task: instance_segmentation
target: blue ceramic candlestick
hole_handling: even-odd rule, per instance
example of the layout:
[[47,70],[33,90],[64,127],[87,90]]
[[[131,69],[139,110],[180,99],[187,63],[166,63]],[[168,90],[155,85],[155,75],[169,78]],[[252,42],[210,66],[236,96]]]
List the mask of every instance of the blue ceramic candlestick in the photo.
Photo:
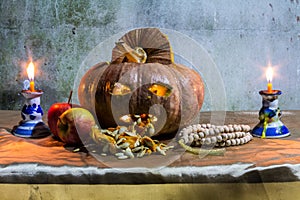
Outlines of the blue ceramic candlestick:
[[262,102],[263,106],[259,112],[259,119],[260,121],[258,125],[252,130],[252,134],[257,137],[266,138],[280,138],[285,137],[290,135],[290,133],[288,129],[280,120],[281,116],[281,112],[278,106],[278,96],[282,94],[280,90],[274,90],[271,92],[265,91],[267,90],[263,90],[258,93],[262,96]]
[[21,137],[34,138],[39,138],[47,136],[51,134],[50,130],[49,129],[45,124],[42,119],[43,113],[43,111],[40,105],[40,97],[43,93],[43,91],[39,90],[32,92],[29,90],[22,90],[22,94],[25,98],[25,103],[22,109],[21,114],[22,120],[19,124],[19,125],[14,127],[12,133],[17,136]]

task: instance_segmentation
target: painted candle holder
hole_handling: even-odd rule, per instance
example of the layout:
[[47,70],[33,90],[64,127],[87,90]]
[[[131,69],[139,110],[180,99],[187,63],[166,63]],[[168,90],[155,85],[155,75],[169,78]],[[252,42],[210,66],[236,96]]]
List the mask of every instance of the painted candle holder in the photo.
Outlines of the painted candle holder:
[[43,114],[43,111],[40,105],[40,97],[43,93],[43,91],[41,90],[37,90],[33,92],[29,90],[22,90],[21,94],[25,97],[25,102],[22,109],[21,114],[22,119],[18,125],[14,127],[13,128],[12,133],[16,136],[30,138],[38,138],[45,137],[51,134],[50,130],[47,125],[43,122],[42,118]]
[[263,90],[258,93],[262,96],[262,107],[259,112],[259,118],[260,122],[258,124],[252,131],[253,136],[264,138],[280,138],[285,137],[290,135],[290,133],[287,127],[282,123],[280,119],[282,114],[280,109],[278,106],[278,97],[283,93],[279,90],[274,90],[271,92],[265,91],[267,90]]

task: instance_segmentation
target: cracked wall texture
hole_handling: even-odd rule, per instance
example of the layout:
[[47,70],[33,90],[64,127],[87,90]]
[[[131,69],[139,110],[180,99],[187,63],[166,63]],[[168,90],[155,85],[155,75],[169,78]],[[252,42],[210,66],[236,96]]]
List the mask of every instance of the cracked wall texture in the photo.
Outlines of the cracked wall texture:
[[[0,6],[0,109],[7,109],[20,110],[24,100],[19,94],[26,76],[24,65],[31,55],[38,64],[36,75],[36,86],[43,89],[42,104],[46,111],[53,102],[66,101],[70,90],[73,88],[75,77],[79,66],[91,50],[102,41],[117,33],[139,27],[156,27],[176,30],[192,38],[206,50],[214,61],[222,77],[226,94],[226,110],[258,110],[261,106],[261,98],[257,91],[266,88],[266,81],[264,75],[264,68],[270,60],[276,67],[276,76],[274,80],[274,87],[282,90],[283,94],[280,98],[280,108],[285,109],[300,109],[300,7],[299,0],[273,0],[267,1],[237,0],[229,1],[207,0],[203,1],[193,0],[167,0],[163,1],[153,0],[91,0],[87,1],[81,0],[74,1],[70,0],[24,0],[20,1],[2,0]],[[207,95],[203,110],[212,110],[209,101],[209,95]]]

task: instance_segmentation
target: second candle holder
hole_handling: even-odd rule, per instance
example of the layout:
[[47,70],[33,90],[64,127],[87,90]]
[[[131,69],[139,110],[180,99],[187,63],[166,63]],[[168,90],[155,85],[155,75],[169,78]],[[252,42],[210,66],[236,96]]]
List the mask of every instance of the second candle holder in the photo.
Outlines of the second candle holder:
[[266,138],[280,138],[285,137],[290,135],[290,133],[287,127],[282,123],[280,119],[282,114],[280,109],[278,106],[278,97],[283,93],[279,90],[273,90],[271,93],[265,90],[263,90],[258,93],[262,96],[262,107],[259,112],[259,119],[260,121],[258,125],[252,130],[252,134],[257,137]]

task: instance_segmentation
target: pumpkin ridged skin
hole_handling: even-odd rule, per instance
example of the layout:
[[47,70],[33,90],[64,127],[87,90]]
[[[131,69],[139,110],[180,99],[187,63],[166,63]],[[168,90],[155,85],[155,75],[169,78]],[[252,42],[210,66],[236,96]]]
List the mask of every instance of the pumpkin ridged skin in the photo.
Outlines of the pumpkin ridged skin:
[[[157,104],[161,105],[165,108],[153,107],[157,110],[152,110],[152,114],[158,117],[158,121],[154,124],[157,131],[159,130],[158,135],[167,134],[173,135],[178,129],[180,125],[185,126],[191,123],[197,116],[202,105],[204,93],[203,84],[201,78],[198,73],[181,65],[174,64],[170,65],[164,65],[157,63],[147,63],[143,64],[131,63],[124,63],[120,64],[111,64],[104,72],[99,82],[96,94],[96,112],[101,128],[114,127],[121,124],[120,117],[127,114],[139,114],[148,113],[151,106]],[[159,82],[172,86],[172,94],[168,97],[160,97],[150,92],[149,87],[154,83]],[[123,95],[112,95],[107,88],[107,82],[111,87],[117,82],[130,87],[133,92]],[[166,121],[162,120],[164,112],[166,112]]]
[[[174,137],[179,128],[192,124],[198,115],[202,105],[204,96],[204,84],[199,74],[195,71],[183,65],[174,63],[173,53],[169,42],[166,36],[157,29],[153,28],[147,28],[131,31],[123,36],[113,49],[111,65],[104,64],[102,67],[92,67],[83,78],[80,84],[79,98],[81,105],[85,107],[92,106],[91,110],[96,113],[100,127],[103,128],[115,127],[122,124],[120,117],[130,114],[152,114],[156,116],[158,120],[154,124],[156,132],[154,136],[166,138]],[[161,84],[168,88],[172,88],[170,95],[161,96],[153,93],[148,89],[154,84]],[[138,52],[133,52],[137,48],[142,48],[147,55],[145,63],[137,63],[127,56]],[[120,91],[119,87],[125,89]]]
[[181,97],[183,101],[182,108],[183,112],[181,116],[184,120],[181,125],[186,126],[190,124],[198,115],[203,103],[204,99],[204,84],[201,77],[196,71],[185,66],[180,64],[172,64],[171,68],[176,72],[177,72],[177,76],[179,77],[178,84],[180,84],[182,90]]
[[78,89],[78,98],[81,105],[92,112],[95,113],[94,108],[95,110],[95,95],[98,83],[101,76],[104,71],[109,64],[108,62],[100,62],[91,67],[84,75],[81,79]]
[[[100,124],[102,128],[113,127],[123,123],[118,119],[122,116],[128,114],[141,114],[148,113],[151,106],[157,104],[161,105],[166,109],[161,109],[158,107],[152,107],[152,114],[158,117],[158,122],[154,124],[156,127],[156,131],[163,127],[160,123],[163,122],[160,117],[166,111],[166,123],[163,129],[161,129],[160,134],[169,132],[178,129],[176,126],[180,120],[180,90],[176,84],[176,75],[168,66],[157,63],[147,63],[143,64],[131,63],[123,63],[121,64],[111,64],[104,72],[99,82],[96,94],[96,113]],[[161,97],[156,95],[149,91],[149,87],[154,83],[163,83],[168,85],[172,85],[172,92],[170,96],[166,97]],[[131,93],[123,95],[112,95],[107,87],[109,82],[112,90],[113,85],[118,82],[131,88]]]

